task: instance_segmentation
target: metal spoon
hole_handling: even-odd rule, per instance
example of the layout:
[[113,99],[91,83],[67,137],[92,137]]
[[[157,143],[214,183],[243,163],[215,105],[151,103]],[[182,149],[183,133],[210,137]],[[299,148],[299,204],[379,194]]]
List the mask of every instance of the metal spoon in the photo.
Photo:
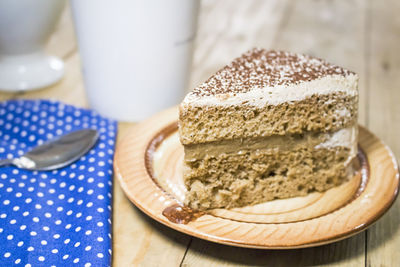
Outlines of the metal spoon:
[[14,165],[20,168],[31,170],[52,170],[61,168],[72,163],[88,152],[96,142],[99,136],[97,130],[87,129],[72,132],[47,142],[34,148],[19,158],[0,160],[0,166],[9,165]]

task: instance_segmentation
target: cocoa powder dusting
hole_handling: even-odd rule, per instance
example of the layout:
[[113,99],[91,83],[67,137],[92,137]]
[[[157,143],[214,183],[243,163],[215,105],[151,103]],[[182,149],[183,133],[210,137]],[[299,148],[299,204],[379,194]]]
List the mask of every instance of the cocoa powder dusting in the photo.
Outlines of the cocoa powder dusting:
[[337,66],[329,63],[324,60],[306,55],[274,50],[269,51],[262,49],[254,48],[235,60],[212,76],[204,83],[193,90],[191,93],[196,96],[208,96],[222,94],[228,94],[245,93],[255,88],[272,87],[280,85],[286,85],[295,84],[304,81],[311,81],[329,75],[341,75],[345,76],[354,73]]

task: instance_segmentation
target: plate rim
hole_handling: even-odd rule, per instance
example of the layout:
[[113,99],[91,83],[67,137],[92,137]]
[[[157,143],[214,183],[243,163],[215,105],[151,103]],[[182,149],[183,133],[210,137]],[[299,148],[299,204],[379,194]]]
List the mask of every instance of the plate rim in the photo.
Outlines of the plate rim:
[[[157,189],[157,192],[171,197],[157,185],[153,178],[149,176],[147,172],[145,155],[150,142],[159,134],[161,130],[176,122],[178,118],[178,107],[176,106],[169,109],[165,110],[142,122],[129,128],[126,135],[117,143],[114,160],[114,171],[116,176],[120,183],[120,185],[128,199],[137,207],[148,216],[168,227],[191,236],[199,238],[216,243],[238,247],[265,249],[293,249],[320,246],[342,240],[357,234],[363,231],[372,225],[384,215],[388,211],[395,201],[398,195],[400,186],[399,177],[399,170],[397,161],[393,153],[388,146],[372,133],[364,127],[359,125],[360,132],[368,135],[373,141],[373,145],[377,145],[380,149],[384,149],[387,157],[391,160],[393,173],[392,180],[395,180],[396,185],[390,195],[390,197],[380,209],[373,216],[369,216],[365,222],[354,228],[332,236],[327,238],[322,237],[312,242],[307,242],[294,245],[267,245],[251,244],[238,240],[234,240],[217,235],[213,235],[203,232],[198,229],[191,227],[191,223],[187,224],[178,224],[171,222],[162,215],[153,213],[149,207],[145,207],[143,201],[136,195],[132,193],[125,179],[122,174],[121,165],[123,161],[123,155],[126,149],[134,140],[142,144],[133,152],[138,156],[142,155],[138,160],[143,166],[148,177]],[[146,130],[153,134],[141,136],[143,140],[138,137],[138,132],[146,132]],[[225,220],[233,222],[229,219],[215,217],[207,214],[202,217],[210,216],[218,220]],[[306,223],[311,220],[302,221],[301,223]],[[278,228],[280,223],[275,224]],[[365,152],[368,159],[368,152]],[[140,166],[137,161],[136,166]],[[286,224],[294,224],[292,223],[283,223]],[[370,167],[372,172],[371,162]],[[324,217],[329,214],[321,216]],[[144,170],[141,170],[142,174]]]

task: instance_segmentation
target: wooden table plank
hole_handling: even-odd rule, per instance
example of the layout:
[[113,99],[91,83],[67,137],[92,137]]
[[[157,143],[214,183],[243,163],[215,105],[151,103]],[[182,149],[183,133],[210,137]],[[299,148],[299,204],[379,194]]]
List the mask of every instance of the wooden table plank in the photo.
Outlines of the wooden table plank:
[[211,0],[203,0],[201,3],[201,11],[199,19],[191,77],[190,89],[203,82],[211,75],[229,62],[235,57],[239,56],[244,52],[254,47],[271,47],[277,33],[282,16],[287,6],[288,0],[273,0],[269,1],[259,0],[235,1],[223,0],[216,1]]
[[239,248],[231,247],[212,243],[195,238],[193,238],[192,242],[183,262],[182,266],[316,266],[320,265],[329,266],[364,266],[364,263],[357,258],[364,258],[364,235],[357,235],[357,236],[326,246],[313,248],[290,250],[263,250]]
[[[190,88],[205,80],[211,74],[244,51],[255,46],[288,50],[313,54],[349,68],[360,74],[360,122],[366,125],[392,147],[396,155],[400,156],[400,108],[397,103],[400,99],[399,54],[396,49],[400,42],[400,21],[397,15],[400,10],[399,2],[394,0],[376,1],[367,0],[329,1],[249,0],[245,1],[213,0],[203,0],[196,43]],[[400,220],[400,205],[399,200],[386,216],[368,231],[367,240],[364,233],[331,245],[315,248],[286,251],[268,251],[236,248],[211,243],[184,235],[159,224],[142,213],[129,202],[116,181],[114,188],[113,223],[113,266],[156,266],[161,265],[178,266],[181,262],[183,266],[229,266],[262,265],[280,266],[309,265],[361,266],[365,263],[369,266],[395,266],[400,255],[400,237],[398,227]],[[66,66],[66,74],[62,81],[53,86],[38,91],[25,93],[0,93],[0,100],[16,98],[52,98],[83,107],[88,107],[80,71],[80,63],[69,10],[67,9],[62,16],[56,32],[47,45],[47,51],[64,59]],[[123,136],[130,124],[119,124],[119,138]]]
[[0,92],[0,101],[3,101],[13,99],[15,98],[17,94],[16,93],[6,92]]
[[71,14],[70,9],[68,4],[64,10],[59,22],[54,33],[50,38],[46,45],[46,50],[49,54],[57,56],[61,58],[66,59],[71,55],[77,52],[77,47],[74,29],[72,23]]
[[[167,263],[171,266],[178,266],[181,262],[186,250],[187,245],[190,241],[190,237],[175,231],[153,220],[139,210],[127,199],[122,190],[117,179],[114,180],[113,201],[113,266],[162,266]],[[119,123],[118,142],[122,139],[132,124],[128,123]]]
[[190,237],[184,234],[179,233],[154,221],[135,207],[132,203],[128,201],[122,191],[117,181],[114,185],[113,215],[114,213],[113,226],[113,266],[179,266],[186,250]]
[[[197,56],[199,50],[218,51],[218,53],[207,52],[208,58],[202,58],[201,62],[194,67],[195,72],[204,67],[203,73],[209,73],[208,64],[225,60],[221,65],[228,62],[235,56],[252,47],[255,42],[264,47],[305,53],[324,58],[339,65],[346,67],[355,71],[360,75],[360,122],[366,124],[365,48],[366,30],[365,26],[366,14],[365,1],[317,1],[307,0],[287,2],[285,6],[281,2],[263,1],[264,7],[258,1],[245,1],[251,6],[251,10],[238,8],[233,12],[221,14],[215,18],[205,18],[204,22],[200,21],[200,27],[206,27],[206,21],[213,21],[215,29],[224,29],[219,31],[210,29],[204,35],[210,34],[223,40],[229,40],[229,44],[224,41],[214,43],[214,49],[207,47],[202,49],[201,28],[196,52]],[[240,266],[244,264],[257,265],[284,266],[309,265],[363,266],[365,261],[365,232],[343,241],[313,249],[304,249],[285,251],[262,251],[228,247],[211,243],[194,238],[184,259],[183,265],[192,266]],[[266,19],[268,12],[275,13],[279,9],[280,16],[272,16],[274,23]],[[231,10],[230,1],[217,1],[225,4],[224,10]],[[225,25],[237,25],[234,27],[222,26],[217,23]],[[235,33],[245,34],[244,38]]]
[[[371,28],[370,39],[368,74],[369,79],[368,83],[370,88],[369,93],[369,121],[368,125],[369,129],[379,136],[393,151],[397,158],[400,156],[400,85],[400,56],[399,52],[400,42],[400,20],[398,14],[400,7],[400,2],[395,0],[387,0],[383,1],[370,1],[370,6],[371,18],[369,23]],[[367,263],[368,266],[400,266],[400,202],[398,199],[387,214],[372,227],[368,230]]]
[[366,125],[366,88],[365,59],[366,47],[365,43],[366,35],[366,23],[367,18],[366,5],[366,1],[362,0],[344,1],[336,1],[324,0],[320,1],[308,0],[297,0],[294,5],[291,12],[287,17],[286,26],[281,29],[273,48],[286,50],[308,54],[319,57],[354,71],[360,76],[359,87],[359,123]]

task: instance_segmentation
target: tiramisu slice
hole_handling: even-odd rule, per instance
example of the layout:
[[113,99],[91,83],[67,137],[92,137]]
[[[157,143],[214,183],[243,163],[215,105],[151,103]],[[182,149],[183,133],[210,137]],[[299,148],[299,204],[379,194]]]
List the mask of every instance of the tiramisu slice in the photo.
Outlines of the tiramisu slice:
[[320,59],[304,55],[278,51],[268,51],[261,49],[253,49],[233,61],[187,95],[180,106],[179,123],[180,140],[184,147],[184,179],[187,189],[186,204],[195,209],[225,208],[236,207],[259,203],[278,198],[301,196],[313,191],[323,191],[340,184],[347,179],[347,168],[357,151],[357,140],[358,76],[354,73]]

